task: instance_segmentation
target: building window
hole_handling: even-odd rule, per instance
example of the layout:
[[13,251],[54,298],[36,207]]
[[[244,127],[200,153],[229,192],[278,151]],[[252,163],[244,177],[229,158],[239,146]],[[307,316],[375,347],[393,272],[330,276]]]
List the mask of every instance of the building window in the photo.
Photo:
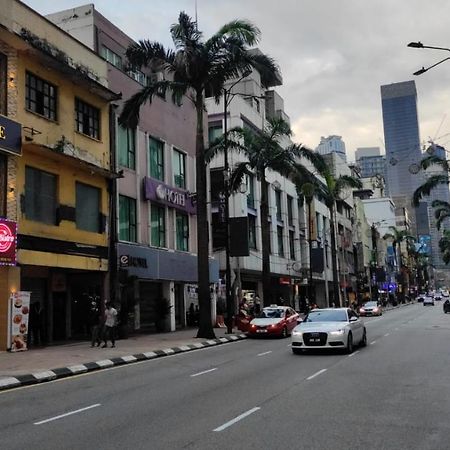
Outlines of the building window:
[[287,196],[287,206],[288,220],[288,224],[289,226],[293,226],[293,199],[291,196]]
[[290,230],[289,233],[289,244],[290,258],[291,260],[295,260],[295,236],[294,238],[295,234],[294,231]]
[[42,116],[50,120],[56,121],[57,116],[56,112],[57,96],[57,88],[53,85],[29,72],[26,72],[26,91],[25,95],[26,109]]
[[79,132],[96,139],[100,139],[100,113],[99,109],[92,106],[77,98],[75,100],[76,128],[76,130]]
[[90,186],[76,181],[76,228],[83,230],[98,233],[100,232],[100,189],[96,187]]
[[120,166],[135,170],[136,146],[136,138],[135,140],[136,133],[135,129],[125,128],[120,125],[118,127],[118,161]]
[[153,204],[151,206],[151,219],[150,223],[151,229],[151,245],[158,247],[166,247],[166,239],[165,212],[165,208],[157,206]]
[[248,216],[249,232],[249,248],[255,250],[257,249],[256,238],[256,217],[253,215],[249,214]]
[[278,254],[280,257],[284,257],[284,253],[283,236],[283,227],[279,226],[277,226],[277,232],[278,250]]
[[153,178],[164,182],[164,143],[160,141],[153,138],[149,138],[149,169],[148,174]]
[[53,174],[46,172],[27,166],[25,173],[25,214],[27,219],[53,225],[56,225],[56,208],[57,200],[56,196],[57,186],[57,176]]
[[137,242],[136,231],[136,200],[132,198],[120,195],[119,196],[119,239],[123,241],[133,242]]
[[281,196],[282,194],[280,190],[275,190],[276,209],[276,215],[277,221],[282,222],[282,213]]
[[208,131],[208,136],[209,142],[210,144],[220,137],[223,133],[222,127],[222,123],[223,122],[219,121],[217,122],[213,122],[209,124]]
[[189,218],[187,215],[176,212],[176,249],[182,251],[189,251]]
[[173,163],[174,185],[177,187],[184,189],[186,188],[186,155],[178,150],[174,150],[173,157]]
[[246,179],[247,189],[247,207],[249,207],[255,209],[255,180],[253,175],[247,175]]
[[106,46],[102,46],[101,52],[101,56],[117,68],[122,69],[122,58],[117,54],[107,47]]
[[149,83],[147,75],[145,75],[142,71],[138,70],[134,69],[136,70],[131,70],[127,71],[128,76],[129,76],[133,79],[139,83],[144,86],[147,86]]

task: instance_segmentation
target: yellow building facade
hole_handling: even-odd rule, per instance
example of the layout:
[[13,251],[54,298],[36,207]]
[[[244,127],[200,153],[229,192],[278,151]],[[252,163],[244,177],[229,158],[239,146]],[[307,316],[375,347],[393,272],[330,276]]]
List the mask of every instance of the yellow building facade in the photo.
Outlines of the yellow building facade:
[[111,161],[109,120],[110,102],[119,97],[107,88],[107,63],[90,50],[18,0],[6,0],[0,15],[0,67],[6,73],[5,96],[0,98],[0,114],[22,125],[21,155],[6,153],[0,157],[0,186],[0,217],[17,222],[17,262],[15,266],[0,266],[0,351],[11,345],[9,300],[11,293],[18,290],[32,292],[27,340],[30,346],[88,337],[92,305],[101,306],[108,296],[108,272],[110,212]]

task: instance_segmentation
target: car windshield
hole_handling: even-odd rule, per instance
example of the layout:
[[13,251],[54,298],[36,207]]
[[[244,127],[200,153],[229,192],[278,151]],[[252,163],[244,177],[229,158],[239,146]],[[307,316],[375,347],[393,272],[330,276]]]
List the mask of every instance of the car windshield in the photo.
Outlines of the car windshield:
[[284,309],[263,309],[259,315],[258,318],[280,318],[284,317]]
[[366,307],[375,307],[377,306],[377,302],[371,301],[372,302],[368,302],[363,306]]
[[304,322],[335,322],[346,321],[348,320],[346,311],[342,310],[313,310],[305,317]]

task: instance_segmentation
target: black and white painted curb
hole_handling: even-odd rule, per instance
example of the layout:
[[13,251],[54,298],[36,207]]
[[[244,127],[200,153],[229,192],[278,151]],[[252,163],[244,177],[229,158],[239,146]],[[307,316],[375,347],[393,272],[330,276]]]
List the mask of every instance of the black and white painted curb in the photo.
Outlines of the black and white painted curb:
[[175,347],[141,353],[108,359],[65,367],[34,373],[9,377],[0,378],[0,391],[19,387],[51,381],[80,374],[132,363],[148,360],[196,350],[241,340],[246,339],[248,335],[242,334],[234,334],[223,337],[192,344],[188,344]]

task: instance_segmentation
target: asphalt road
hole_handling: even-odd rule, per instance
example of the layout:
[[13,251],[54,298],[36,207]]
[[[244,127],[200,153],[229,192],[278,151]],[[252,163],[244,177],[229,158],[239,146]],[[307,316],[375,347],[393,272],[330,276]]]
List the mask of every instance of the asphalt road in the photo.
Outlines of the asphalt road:
[[441,304],[431,308],[416,304],[387,312],[380,318],[365,318],[369,345],[349,356],[334,352],[293,355],[289,347],[290,339],[248,340],[61,380],[0,393],[0,449],[9,449],[260,449],[403,449],[437,450],[450,448],[450,315],[443,314]]

